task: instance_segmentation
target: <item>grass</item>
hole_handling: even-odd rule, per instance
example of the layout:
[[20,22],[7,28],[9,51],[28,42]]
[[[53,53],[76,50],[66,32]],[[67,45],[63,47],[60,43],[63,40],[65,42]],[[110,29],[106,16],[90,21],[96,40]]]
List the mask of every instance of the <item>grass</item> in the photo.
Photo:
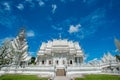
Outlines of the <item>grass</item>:
[[77,78],[74,80],[120,80],[120,76],[108,75],[102,75],[104,74],[100,75],[96,75],[98,74],[94,75],[90,74],[92,75],[85,75],[85,78]]
[[49,80],[46,78],[40,78],[35,75],[25,75],[13,74],[15,75],[11,74],[7,74],[7,75],[0,76],[0,80]]

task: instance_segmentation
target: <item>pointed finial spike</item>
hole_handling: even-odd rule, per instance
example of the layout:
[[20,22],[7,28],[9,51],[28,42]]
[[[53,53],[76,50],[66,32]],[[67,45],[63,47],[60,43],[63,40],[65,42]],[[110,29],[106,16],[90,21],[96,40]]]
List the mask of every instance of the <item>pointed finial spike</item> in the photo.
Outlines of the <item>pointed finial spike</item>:
[[61,39],[61,33],[59,33],[59,39]]

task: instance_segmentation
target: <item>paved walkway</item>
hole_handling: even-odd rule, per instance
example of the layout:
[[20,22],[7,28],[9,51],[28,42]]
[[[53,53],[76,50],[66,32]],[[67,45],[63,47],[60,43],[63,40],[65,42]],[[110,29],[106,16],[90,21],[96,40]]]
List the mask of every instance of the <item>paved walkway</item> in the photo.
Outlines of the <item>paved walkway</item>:
[[71,80],[65,76],[57,76],[53,79],[56,80]]

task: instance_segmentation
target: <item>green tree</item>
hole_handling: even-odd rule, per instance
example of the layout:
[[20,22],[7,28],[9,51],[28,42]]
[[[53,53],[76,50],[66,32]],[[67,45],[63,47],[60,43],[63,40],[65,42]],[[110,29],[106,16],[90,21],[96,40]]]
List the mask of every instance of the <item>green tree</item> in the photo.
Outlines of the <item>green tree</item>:
[[120,60],[120,55],[116,54],[118,55],[115,55],[116,58],[119,62]]
[[31,64],[35,64],[35,60],[36,58],[35,57],[31,57]]

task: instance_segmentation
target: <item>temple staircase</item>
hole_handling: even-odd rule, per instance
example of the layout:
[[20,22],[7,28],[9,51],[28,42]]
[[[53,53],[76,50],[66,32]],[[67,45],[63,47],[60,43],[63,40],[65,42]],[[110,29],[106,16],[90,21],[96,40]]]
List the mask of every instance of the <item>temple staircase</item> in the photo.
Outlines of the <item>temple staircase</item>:
[[70,80],[68,77],[64,76],[57,76],[53,79],[56,80]]

